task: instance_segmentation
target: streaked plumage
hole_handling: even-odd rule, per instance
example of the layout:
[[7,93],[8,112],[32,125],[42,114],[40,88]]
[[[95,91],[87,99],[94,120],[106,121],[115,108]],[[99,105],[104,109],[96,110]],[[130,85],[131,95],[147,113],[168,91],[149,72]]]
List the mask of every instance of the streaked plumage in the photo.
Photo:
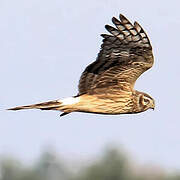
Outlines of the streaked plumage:
[[43,103],[26,106],[22,106],[9,109],[11,110],[28,109],[35,108],[45,110],[58,110],[62,111],[64,115],[71,112],[87,112],[105,114],[112,114],[135,113],[146,111],[146,110],[155,106],[154,101],[148,94],[134,90],[134,85],[139,76],[147,70],[152,67],[154,61],[150,42],[146,34],[140,25],[136,22],[132,25],[127,18],[120,14],[120,19],[112,18],[112,21],[117,28],[107,25],[105,27],[109,32],[111,34],[102,34],[103,40],[100,51],[97,58],[93,63],[86,67],[85,71],[82,74],[79,83],[79,92],[77,96],[61,100],[51,101]]

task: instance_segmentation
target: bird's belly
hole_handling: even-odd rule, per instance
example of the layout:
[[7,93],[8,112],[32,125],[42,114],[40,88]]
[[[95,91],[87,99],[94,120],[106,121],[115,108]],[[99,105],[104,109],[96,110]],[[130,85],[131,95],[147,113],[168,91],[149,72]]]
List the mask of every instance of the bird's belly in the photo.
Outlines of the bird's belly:
[[105,114],[116,114],[133,113],[133,103],[132,99],[128,96],[124,97],[115,97],[113,96],[109,97],[103,96],[105,97],[99,97],[87,95],[84,95],[80,97],[80,102],[77,104],[76,105],[75,111],[84,112],[94,113]]

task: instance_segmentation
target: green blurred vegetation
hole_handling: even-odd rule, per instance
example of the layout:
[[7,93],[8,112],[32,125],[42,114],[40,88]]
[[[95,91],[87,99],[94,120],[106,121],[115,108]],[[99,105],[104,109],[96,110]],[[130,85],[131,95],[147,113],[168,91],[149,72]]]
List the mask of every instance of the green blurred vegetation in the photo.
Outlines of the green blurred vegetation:
[[51,151],[47,151],[41,154],[37,161],[30,165],[25,165],[19,161],[15,159],[8,157],[0,157],[0,180],[180,180],[180,173],[172,173],[170,174],[163,169],[155,166],[141,166],[134,162],[130,162],[126,153],[122,153],[119,149],[113,148],[102,151],[99,158],[93,160],[81,163],[74,162],[70,163],[68,160],[68,163],[58,157],[55,152]]

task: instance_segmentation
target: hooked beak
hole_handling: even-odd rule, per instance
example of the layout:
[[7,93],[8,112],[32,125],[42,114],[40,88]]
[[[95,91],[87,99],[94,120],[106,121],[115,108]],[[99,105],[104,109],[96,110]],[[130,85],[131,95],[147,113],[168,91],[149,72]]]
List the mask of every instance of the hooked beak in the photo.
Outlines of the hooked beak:
[[155,107],[155,103],[154,100],[151,108],[153,109],[154,112]]

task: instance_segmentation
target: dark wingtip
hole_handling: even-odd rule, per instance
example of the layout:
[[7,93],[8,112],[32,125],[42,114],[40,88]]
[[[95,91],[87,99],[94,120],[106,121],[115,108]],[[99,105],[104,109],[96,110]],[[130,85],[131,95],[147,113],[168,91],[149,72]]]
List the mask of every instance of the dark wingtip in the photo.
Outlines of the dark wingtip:
[[120,14],[119,17],[121,19],[126,19],[126,17],[122,14]]
[[111,34],[111,30],[112,32],[115,28],[109,25],[105,25],[106,30],[110,32]]
[[104,38],[106,37],[106,34],[101,34],[100,36]]
[[113,17],[112,20],[113,23],[116,24],[120,24],[120,22],[117,18]]
[[123,14],[120,14],[119,17],[121,21],[121,22],[126,23],[130,22],[129,21]]
[[112,26],[106,25],[105,24],[105,28],[108,29]]

